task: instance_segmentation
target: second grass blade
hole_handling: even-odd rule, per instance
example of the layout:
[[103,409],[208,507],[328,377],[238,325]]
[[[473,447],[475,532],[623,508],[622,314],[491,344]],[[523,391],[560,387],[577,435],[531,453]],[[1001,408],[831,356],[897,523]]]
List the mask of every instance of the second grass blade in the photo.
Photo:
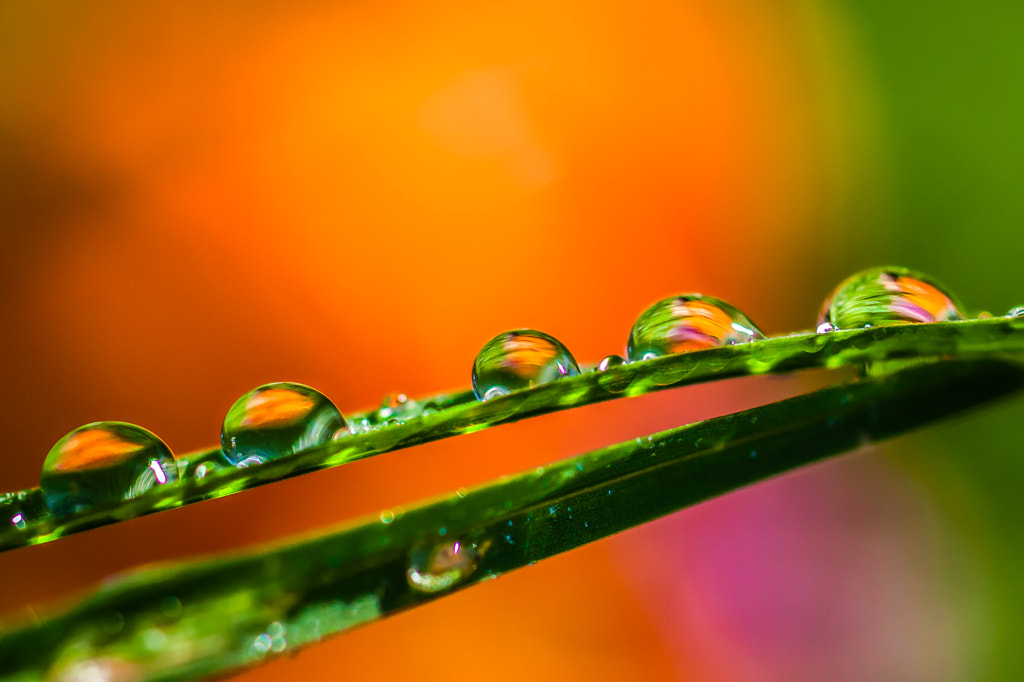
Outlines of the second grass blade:
[[188,680],[228,673],[343,631],[634,526],[692,504],[868,442],[890,437],[1024,388],[1024,369],[1011,362],[978,360],[931,364],[845,385],[611,446],[421,505],[395,517],[384,515],[311,540],[249,554],[145,571],[100,590],[71,610],[0,636],[0,675],[23,679],[86,671],[75,666],[107,666],[141,680]]

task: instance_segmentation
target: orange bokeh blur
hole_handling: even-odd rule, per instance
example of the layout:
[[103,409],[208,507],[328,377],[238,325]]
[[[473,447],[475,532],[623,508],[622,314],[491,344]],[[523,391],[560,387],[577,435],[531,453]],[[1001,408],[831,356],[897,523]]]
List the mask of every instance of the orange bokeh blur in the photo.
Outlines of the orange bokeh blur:
[[[507,329],[535,327],[562,340],[582,363],[621,352],[633,320],[650,302],[672,294],[701,291],[738,305],[769,334],[810,327],[825,292],[809,288],[818,248],[810,229],[828,218],[836,193],[817,72],[807,66],[820,56],[806,15],[759,0],[728,4],[652,0],[632,6],[554,2],[309,2],[292,3],[90,3],[88,7],[17,3],[0,9],[0,61],[11,74],[0,91],[0,206],[3,218],[4,427],[9,437],[0,490],[32,486],[49,445],[78,424],[112,418],[154,430],[179,454],[216,443],[223,414],[239,395],[269,381],[297,381],[325,391],[345,413],[374,404],[394,389],[415,397],[468,385],[473,356],[486,340]],[[731,644],[662,625],[621,568],[623,547],[646,562],[673,531],[662,525],[639,548],[614,538],[342,637],[248,674],[249,679],[610,679],[732,679],[720,665]],[[16,614],[67,597],[134,566],[272,541],[682,422],[773,397],[780,390],[762,382],[747,388],[721,387],[537,420],[379,458],[0,556],[0,614]]]

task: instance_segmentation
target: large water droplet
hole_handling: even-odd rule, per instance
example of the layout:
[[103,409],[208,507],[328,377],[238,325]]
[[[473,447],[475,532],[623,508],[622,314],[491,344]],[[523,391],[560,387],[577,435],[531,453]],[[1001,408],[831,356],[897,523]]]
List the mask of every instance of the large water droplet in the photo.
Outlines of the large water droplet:
[[171,451],[161,439],[146,429],[122,422],[97,422],[80,427],[67,434],[53,446],[45,460],[40,479],[40,484],[47,506],[59,517],[112,505],[138,497],[154,487],[175,483],[178,479],[177,465]]
[[944,287],[926,275],[901,267],[884,267],[865,270],[853,275],[841,282],[824,303],[818,318],[819,325],[828,323],[841,330],[905,323],[923,323],[964,319],[962,308]]
[[551,336],[535,330],[521,329],[500,334],[486,343],[473,362],[472,385],[477,398],[485,401],[511,392],[544,384],[569,376],[574,376],[580,373],[578,364],[563,344]]
[[347,427],[345,420],[338,408],[323,394],[305,385],[281,382],[264,385],[254,389],[237,400],[227,413],[221,430],[221,443],[224,454],[231,463],[239,467],[254,465],[302,451],[326,443]]
[[434,593],[449,589],[469,576],[475,571],[484,552],[491,543],[488,542],[481,546],[455,540],[441,543],[429,548],[415,550],[411,556],[407,576],[408,584],[416,591],[427,593]]
[[742,313],[730,304],[715,298],[698,294],[688,294],[670,297],[657,302],[640,314],[631,331],[627,345],[627,358],[632,362],[713,347],[737,344],[765,338],[764,334]]

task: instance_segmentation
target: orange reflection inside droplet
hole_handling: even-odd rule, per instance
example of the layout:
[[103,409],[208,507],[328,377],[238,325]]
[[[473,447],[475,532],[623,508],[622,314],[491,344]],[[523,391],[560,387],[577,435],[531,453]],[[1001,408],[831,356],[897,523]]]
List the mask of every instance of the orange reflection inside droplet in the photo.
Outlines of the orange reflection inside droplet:
[[686,352],[720,345],[722,341],[732,330],[732,318],[722,309],[714,305],[701,301],[680,301],[673,305],[672,312],[675,317],[681,318],[680,323],[671,331],[670,335],[673,341],[672,353]]
[[504,348],[508,355],[500,361],[501,366],[522,377],[529,378],[534,374],[533,368],[544,366],[557,355],[558,351],[551,343],[543,339],[525,336],[514,336],[507,339],[504,343]]
[[246,413],[241,423],[247,427],[276,427],[290,424],[305,417],[313,409],[315,402],[313,398],[303,395],[289,389],[276,388],[264,390],[253,394],[246,403]]
[[111,432],[101,429],[87,429],[76,433],[67,439],[61,448],[59,460],[52,466],[55,471],[66,471],[99,468],[116,464],[127,456],[143,448],[140,444],[126,441]]
[[885,283],[886,289],[900,293],[894,298],[893,307],[898,309],[902,313],[922,322],[930,322],[949,319],[956,310],[955,306],[946,294],[939,289],[918,279],[905,276],[896,276],[895,281]]

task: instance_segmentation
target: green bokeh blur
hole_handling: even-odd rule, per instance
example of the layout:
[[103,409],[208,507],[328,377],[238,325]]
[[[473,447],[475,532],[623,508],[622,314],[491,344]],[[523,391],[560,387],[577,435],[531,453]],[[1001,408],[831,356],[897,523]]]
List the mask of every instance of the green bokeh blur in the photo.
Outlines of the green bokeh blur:
[[[858,58],[870,91],[878,174],[871,189],[876,206],[864,225],[845,225],[840,239],[845,249],[836,276],[863,265],[891,263],[910,266],[938,276],[957,292],[971,311],[1001,314],[1024,302],[1024,281],[1019,264],[1024,245],[1024,194],[1020,187],[1024,162],[1024,88],[1024,43],[1019,39],[1024,20],[1024,5],[1017,3],[848,2],[840,5],[857,42]],[[943,532],[951,544],[971,552],[985,584],[973,584],[971,598],[983,600],[991,621],[986,651],[975,652],[980,679],[1018,679],[1024,664],[1018,633],[1024,628],[1024,545],[1019,541],[1024,515],[1020,492],[1024,476],[1020,426],[1024,417],[1024,403],[1017,402],[915,435],[885,450],[924,487],[943,517]],[[959,558],[945,557],[950,571],[956,571]],[[855,207],[848,214],[851,220],[867,217]]]

